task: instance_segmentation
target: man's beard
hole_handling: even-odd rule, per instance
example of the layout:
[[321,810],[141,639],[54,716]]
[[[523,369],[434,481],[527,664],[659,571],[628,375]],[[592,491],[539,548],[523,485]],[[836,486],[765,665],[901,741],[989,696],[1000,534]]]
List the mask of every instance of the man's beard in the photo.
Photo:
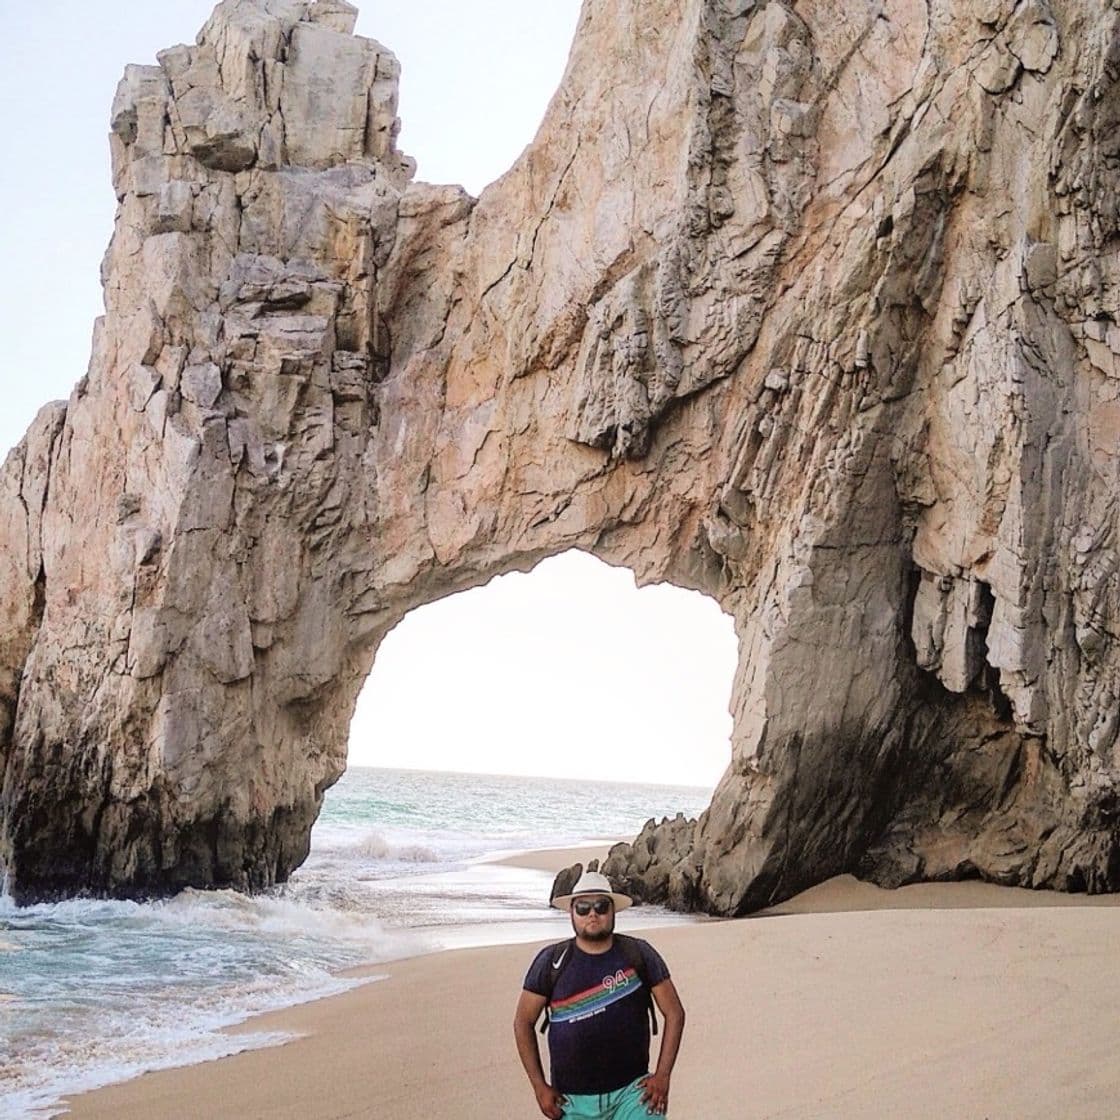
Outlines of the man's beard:
[[613,936],[615,924],[612,914],[612,918],[609,924],[605,924],[601,929],[595,932],[586,931],[579,935],[583,940],[594,943],[608,940]]

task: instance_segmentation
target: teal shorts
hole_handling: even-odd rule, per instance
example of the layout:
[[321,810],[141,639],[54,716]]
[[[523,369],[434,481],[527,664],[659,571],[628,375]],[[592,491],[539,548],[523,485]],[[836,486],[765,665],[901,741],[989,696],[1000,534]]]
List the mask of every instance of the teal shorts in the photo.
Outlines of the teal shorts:
[[565,1094],[566,1103],[563,1114],[565,1120],[639,1120],[647,1120],[652,1114],[643,1102],[641,1083],[644,1077],[616,1091],[602,1094]]

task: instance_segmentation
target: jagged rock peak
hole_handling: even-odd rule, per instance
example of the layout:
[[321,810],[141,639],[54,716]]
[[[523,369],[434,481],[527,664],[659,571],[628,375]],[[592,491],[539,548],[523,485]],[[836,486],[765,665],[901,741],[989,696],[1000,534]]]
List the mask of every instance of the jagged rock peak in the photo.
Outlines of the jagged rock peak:
[[415,165],[396,151],[399,63],[392,53],[374,40],[353,36],[358,10],[343,0],[222,0],[194,43],[160,51],[157,66],[128,65],[110,111],[116,193],[167,191],[167,222],[183,221],[184,180],[167,180],[162,173],[168,156],[189,157],[210,170],[233,172],[291,166],[321,169],[357,161],[377,162],[399,186],[411,177]]

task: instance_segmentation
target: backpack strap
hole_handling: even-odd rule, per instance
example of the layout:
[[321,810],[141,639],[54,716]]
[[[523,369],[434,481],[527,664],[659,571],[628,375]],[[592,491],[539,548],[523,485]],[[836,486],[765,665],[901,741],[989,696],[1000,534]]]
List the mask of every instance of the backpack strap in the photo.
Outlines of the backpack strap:
[[641,982],[649,1016],[652,1035],[656,1036],[658,1032],[657,1017],[644,955],[637,939],[623,934],[615,934],[615,940],[627,961],[635,970]]
[[551,1020],[549,1005],[557,981],[574,956],[575,937],[551,946],[550,967],[544,978],[546,1004],[542,1011],[540,1020],[539,1033],[543,1034],[547,1032]]
[[[641,982],[644,998],[649,1016],[652,1036],[659,1033],[656,1012],[644,956],[637,939],[623,934],[614,934],[614,940],[629,965],[633,967]],[[550,1002],[556,983],[574,956],[575,937],[551,946],[550,967],[544,979],[546,1003],[541,1013],[539,1031],[542,1035],[547,1032],[550,1024]]]

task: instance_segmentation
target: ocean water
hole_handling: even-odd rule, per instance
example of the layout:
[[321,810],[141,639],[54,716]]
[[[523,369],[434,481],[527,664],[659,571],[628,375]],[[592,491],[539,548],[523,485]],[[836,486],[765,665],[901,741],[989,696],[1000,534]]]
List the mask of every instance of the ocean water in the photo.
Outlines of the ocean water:
[[[230,1036],[221,1030],[262,1011],[295,1004],[376,980],[376,974],[353,978],[345,970],[446,948],[566,936],[566,916],[548,909],[549,874],[499,866],[491,859],[512,852],[634,836],[648,817],[699,814],[711,796],[708,789],[354,768],[330,791],[312,837],[310,857],[287,884],[263,895],[188,891],[166,901],[144,903],[83,900],[19,908],[0,895],[0,1120],[59,1115],[61,1096],[169,1066],[186,1064],[284,1040],[262,1032]],[[687,920],[645,907],[629,921],[644,924]]]

